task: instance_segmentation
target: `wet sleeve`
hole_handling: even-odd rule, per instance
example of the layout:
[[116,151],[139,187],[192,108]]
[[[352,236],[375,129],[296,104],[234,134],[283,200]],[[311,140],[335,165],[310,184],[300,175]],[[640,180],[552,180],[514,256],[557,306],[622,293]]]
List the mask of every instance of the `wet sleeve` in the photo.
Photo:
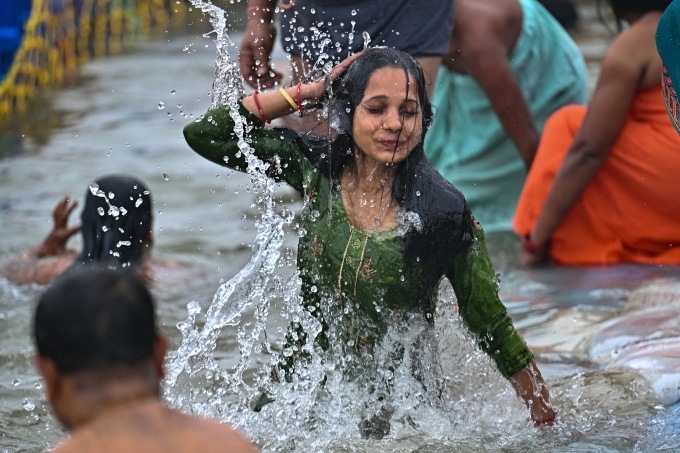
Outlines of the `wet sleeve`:
[[460,313],[470,332],[477,337],[480,346],[496,363],[500,372],[507,378],[524,368],[533,360],[533,355],[522,338],[514,328],[512,321],[498,295],[498,281],[486,249],[484,233],[480,226],[474,229],[474,240],[468,251],[456,257],[447,274],[457,296]]
[[[284,181],[301,193],[313,171],[312,165],[301,151],[298,144],[289,133],[281,129],[264,129],[264,122],[251,113],[239,101],[239,114],[245,119],[244,126],[246,130],[245,137],[253,151],[254,155],[264,162],[266,174],[277,181]],[[238,146],[238,137],[235,132],[235,124],[228,107],[224,106],[208,111],[200,121],[188,124],[184,129],[184,136],[190,147],[200,155],[217,164],[245,172],[248,165],[246,156]]]

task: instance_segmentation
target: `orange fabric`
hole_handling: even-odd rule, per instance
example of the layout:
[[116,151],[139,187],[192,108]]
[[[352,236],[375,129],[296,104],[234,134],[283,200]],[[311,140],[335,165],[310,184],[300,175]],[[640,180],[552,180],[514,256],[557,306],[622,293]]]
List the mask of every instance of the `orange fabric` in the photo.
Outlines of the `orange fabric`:
[[[568,213],[551,238],[550,254],[557,261],[565,264],[588,265],[628,262],[680,265],[680,138],[668,118],[660,92],[660,86],[637,93],[625,124],[605,162],[580,198]],[[568,106],[556,112],[546,124],[538,151],[520,197],[513,225],[515,232],[525,236],[533,229],[564,158],[584,119],[587,109],[581,106]]]

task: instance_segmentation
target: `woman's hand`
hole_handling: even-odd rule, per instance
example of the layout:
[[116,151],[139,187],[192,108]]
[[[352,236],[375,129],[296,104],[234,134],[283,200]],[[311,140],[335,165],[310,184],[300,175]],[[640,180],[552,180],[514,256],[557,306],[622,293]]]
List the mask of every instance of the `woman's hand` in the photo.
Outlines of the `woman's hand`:
[[[336,80],[341,74],[345,72],[350,65],[363,53],[359,52],[344,60],[333,69],[330,76],[330,83]],[[310,91],[315,99],[321,99],[325,94],[327,86],[326,79],[326,77],[309,84]]]
[[534,422],[535,426],[552,425],[559,420],[557,412],[550,402],[550,398],[549,391],[536,365],[533,361],[523,369],[511,376],[510,380],[517,393],[525,402],[530,411],[531,418]]
[[70,215],[77,206],[77,202],[70,203],[69,197],[64,197],[56,206],[53,211],[54,228],[41,244],[33,249],[28,255],[33,258],[42,258],[42,257],[63,255],[67,253],[66,246],[67,241],[74,235],[80,231],[81,225],[68,228],[68,219]]

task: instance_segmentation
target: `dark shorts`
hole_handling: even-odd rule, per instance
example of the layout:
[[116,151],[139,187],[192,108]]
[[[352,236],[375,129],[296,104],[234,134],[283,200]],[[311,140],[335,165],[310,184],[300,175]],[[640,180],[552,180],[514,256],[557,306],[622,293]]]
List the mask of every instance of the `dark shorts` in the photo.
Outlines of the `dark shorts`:
[[[340,61],[364,48],[364,31],[370,36],[370,46],[385,46],[397,49],[416,57],[441,56],[447,53],[453,26],[453,0],[296,0],[291,8],[283,11],[281,19],[281,36],[283,47],[288,53],[301,56],[312,65],[320,59]],[[291,0],[285,0],[281,3],[285,6]]]

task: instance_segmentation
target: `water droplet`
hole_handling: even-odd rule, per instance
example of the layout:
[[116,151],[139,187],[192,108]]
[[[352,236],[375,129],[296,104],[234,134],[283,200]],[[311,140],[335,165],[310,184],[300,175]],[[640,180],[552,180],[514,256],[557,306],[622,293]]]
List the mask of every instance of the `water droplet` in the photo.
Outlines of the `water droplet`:
[[318,290],[317,286],[313,285],[310,289],[310,290],[312,293],[316,293]]
[[161,110],[165,108],[165,105],[163,101],[160,101],[158,104],[158,109]]
[[163,173],[163,176],[164,180],[168,181],[169,179],[169,175],[168,177],[167,173]]
[[130,246],[131,244],[131,242],[129,241],[119,241],[116,246],[118,248],[120,248],[122,246]]
[[416,196],[419,196],[417,197],[421,196],[421,192],[420,191],[416,191]]
[[307,233],[306,229],[304,228],[300,228],[298,231],[298,236],[300,237],[304,237]]
[[171,90],[170,94],[172,95],[176,94],[176,90],[172,89],[174,90]]
[[102,226],[102,230],[103,232],[107,232],[109,229],[108,227],[104,226]]
[[357,15],[357,11],[355,10],[351,10],[351,14],[352,16],[356,16]]
[[11,383],[15,388],[17,386],[22,383],[21,379],[16,378],[12,380]]
[[30,412],[34,410],[35,408],[35,404],[32,400],[28,398],[24,398],[22,402],[22,405],[25,410]]
[[187,304],[187,308],[189,312],[190,315],[195,315],[200,313],[201,309],[200,304],[196,301],[192,301]]
[[35,383],[35,388],[39,390],[43,388],[43,383],[40,381],[39,381]]
[[98,207],[97,210],[97,211],[100,216],[104,216],[105,215],[105,211],[102,207]]

